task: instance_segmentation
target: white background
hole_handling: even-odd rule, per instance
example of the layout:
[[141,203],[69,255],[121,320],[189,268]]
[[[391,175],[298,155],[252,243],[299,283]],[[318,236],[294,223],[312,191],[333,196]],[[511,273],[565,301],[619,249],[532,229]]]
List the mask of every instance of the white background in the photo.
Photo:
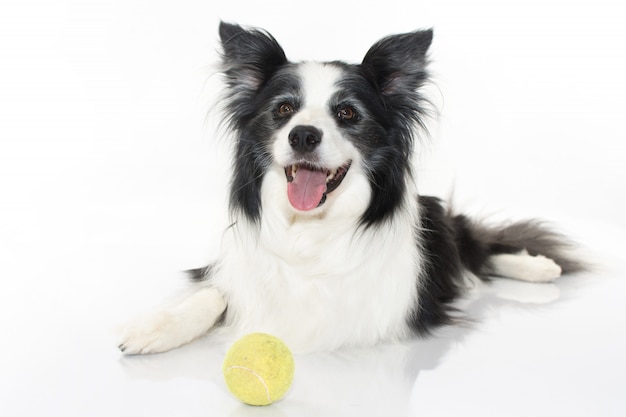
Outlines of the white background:
[[[362,416],[447,415],[514,416],[625,416],[626,329],[624,241],[625,231],[626,130],[623,125],[626,108],[626,14],[620,1],[363,1],[186,1],[49,1],[3,0],[0,11],[0,415]],[[534,285],[503,281],[476,293],[467,308],[478,321],[470,328],[446,330],[431,340],[296,358],[296,379],[287,399],[267,409],[242,406],[227,393],[219,369],[226,347],[205,339],[177,351],[149,357],[124,358],[116,350],[115,326],[185,286],[177,271],[207,264],[224,225],[227,181],[226,144],[215,138],[215,115],[207,115],[217,95],[217,27],[220,19],[267,28],[277,37],[291,59],[359,61],[373,42],[385,35],[427,27],[436,28],[431,55],[435,85],[429,90],[440,111],[418,153],[421,191],[448,197],[453,189],[456,206],[481,215],[547,218],[585,244],[599,265],[595,272],[564,278],[555,285]]]

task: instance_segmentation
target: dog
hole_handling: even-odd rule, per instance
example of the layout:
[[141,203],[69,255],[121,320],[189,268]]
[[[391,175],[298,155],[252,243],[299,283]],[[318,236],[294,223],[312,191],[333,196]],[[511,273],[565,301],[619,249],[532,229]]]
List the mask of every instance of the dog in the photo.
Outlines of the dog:
[[239,335],[260,331],[278,336],[296,352],[329,351],[344,347],[365,346],[428,335],[441,326],[453,324],[461,319],[452,303],[468,290],[468,276],[488,281],[494,277],[505,277],[532,282],[551,282],[563,273],[579,271],[584,267],[571,252],[570,241],[537,221],[521,221],[495,226],[454,213],[439,198],[417,195],[412,155],[429,110],[423,88],[428,81],[428,51],[434,35],[431,29],[389,36],[373,44],[359,65],[342,62],[290,62],[273,36],[265,31],[222,22],[219,28],[222,49],[221,64],[226,87],[223,99],[224,122],[233,136],[233,158],[229,205],[232,223],[224,232],[221,253],[210,266],[190,271],[194,290],[183,300],[129,326],[119,347],[126,354],[158,353],[179,347],[219,327]]

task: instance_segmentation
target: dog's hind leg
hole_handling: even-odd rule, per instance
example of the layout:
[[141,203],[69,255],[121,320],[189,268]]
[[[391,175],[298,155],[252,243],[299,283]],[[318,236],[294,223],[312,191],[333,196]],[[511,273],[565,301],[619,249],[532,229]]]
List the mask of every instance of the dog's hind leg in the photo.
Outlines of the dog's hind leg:
[[561,276],[562,268],[553,260],[542,255],[530,255],[526,250],[520,251],[522,252],[509,254],[507,253],[491,255],[487,260],[483,270],[486,274],[516,279],[531,282],[550,282],[555,280]]
[[214,288],[209,286],[202,286],[181,302],[171,307],[162,310],[152,315],[139,319],[127,326],[126,330],[119,347],[125,354],[143,354],[164,352],[173,349],[189,342],[203,335],[211,329],[220,318],[226,309],[226,302],[222,294]]

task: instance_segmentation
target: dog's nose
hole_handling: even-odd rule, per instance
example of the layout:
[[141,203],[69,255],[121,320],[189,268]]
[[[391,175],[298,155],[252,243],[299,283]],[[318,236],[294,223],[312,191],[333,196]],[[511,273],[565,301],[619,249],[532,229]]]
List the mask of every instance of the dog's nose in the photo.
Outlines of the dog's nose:
[[290,146],[296,151],[305,153],[313,151],[321,142],[322,138],[322,132],[314,126],[306,125],[299,125],[292,129],[288,137]]

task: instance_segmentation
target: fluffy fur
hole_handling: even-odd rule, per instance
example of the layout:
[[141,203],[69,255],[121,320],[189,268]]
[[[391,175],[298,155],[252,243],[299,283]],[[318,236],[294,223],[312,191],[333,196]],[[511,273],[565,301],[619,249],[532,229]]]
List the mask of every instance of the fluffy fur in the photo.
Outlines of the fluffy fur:
[[224,105],[226,125],[233,131],[234,160],[230,194],[232,224],[225,232],[221,255],[208,267],[190,271],[196,287],[193,294],[180,303],[132,325],[119,346],[126,353],[153,353],[176,348],[219,326],[241,334],[260,330],[281,337],[295,351],[330,350],[345,346],[369,345],[427,334],[437,327],[455,322],[451,303],[464,293],[468,273],[485,280],[495,275],[536,282],[552,281],[565,272],[580,270],[581,265],[568,256],[568,242],[535,221],[489,226],[449,212],[437,198],[417,195],[411,162],[416,136],[423,126],[425,104],[420,90],[427,81],[427,52],[434,34],[427,30],[386,37],[372,46],[359,66],[340,62],[289,62],[276,40],[268,32],[222,23],[220,27],[223,72],[226,82]]

